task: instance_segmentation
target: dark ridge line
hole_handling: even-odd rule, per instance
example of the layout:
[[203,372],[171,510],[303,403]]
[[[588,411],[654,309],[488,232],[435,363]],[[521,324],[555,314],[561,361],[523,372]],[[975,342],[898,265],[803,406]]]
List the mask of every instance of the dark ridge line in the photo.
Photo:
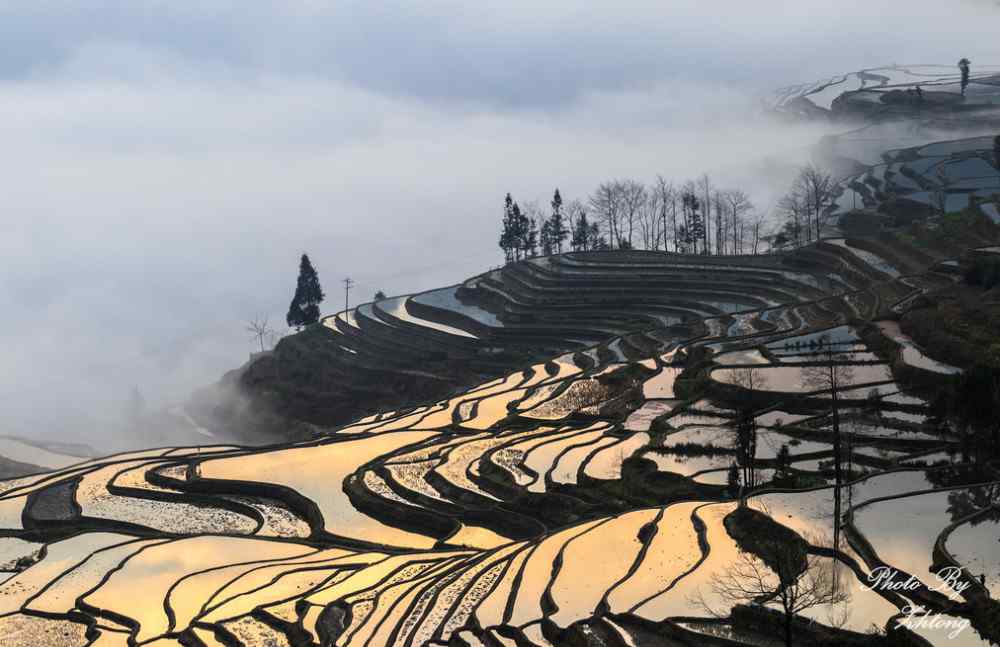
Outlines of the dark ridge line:
[[[659,525],[668,506],[664,506],[659,509],[652,520],[638,529],[637,538],[642,542],[636,557],[628,571],[605,591],[594,611],[595,615],[604,615],[610,612],[608,600],[612,593],[639,570],[648,552],[649,548],[659,531]],[[649,531],[643,531],[648,527]]]
[[[551,588],[556,580],[563,566],[564,554],[567,547],[575,540],[606,524],[614,521],[618,516],[613,517],[609,517],[596,523],[579,533],[574,535],[560,546],[552,563],[549,580],[545,586],[541,597],[539,601],[542,618],[546,619],[558,610],[558,607],[551,596]],[[515,591],[513,596],[516,600],[517,592]],[[527,623],[520,628],[522,628],[531,623]]]
[[695,572],[708,558],[711,548],[707,540],[707,526],[697,513],[702,509],[711,505],[716,505],[721,502],[708,502],[693,509],[690,516],[691,522],[696,534],[701,555],[694,565],[674,578],[664,589],[642,599],[627,610],[626,615],[634,615],[637,610],[652,600],[672,590],[679,581],[688,575]]

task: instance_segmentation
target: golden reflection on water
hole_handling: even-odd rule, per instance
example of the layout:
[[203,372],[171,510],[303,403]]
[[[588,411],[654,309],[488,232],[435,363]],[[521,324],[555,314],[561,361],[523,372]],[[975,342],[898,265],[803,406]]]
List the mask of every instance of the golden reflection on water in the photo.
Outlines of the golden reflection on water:
[[[163,603],[170,588],[185,575],[220,566],[230,565],[234,563],[295,556],[311,549],[300,545],[236,537],[205,536],[183,539],[146,548],[126,561],[122,569],[113,573],[105,584],[84,599],[87,603],[98,608],[112,609],[140,623],[137,639],[141,641],[156,637],[168,631],[168,620]],[[192,604],[207,601],[216,590],[212,577],[194,579],[186,588],[185,603]],[[142,591],[142,595],[135,595],[136,591]]]
[[[562,557],[562,567],[549,591],[559,610],[550,618],[560,627],[565,627],[578,620],[592,615],[608,590],[629,571],[637,558],[642,546],[639,536],[640,529],[654,520],[658,511],[654,509],[631,512],[611,520],[572,540],[565,547]],[[545,574],[531,573],[535,578]]]
[[45,558],[7,580],[0,590],[0,614],[12,613],[18,610],[28,599],[60,574],[85,559],[91,552],[110,546],[132,540],[131,536],[112,533],[85,533],[49,545]]
[[415,444],[437,435],[433,432],[389,432],[366,438],[358,438],[311,447],[300,447],[205,461],[201,465],[202,477],[208,479],[254,481],[289,487],[318,504],[327,531],[340,536],[386,545],[416,548],[430,548],[436,543],[435,539],[388,526],[358,511],[350,501],[340,484],[365,463],[409,445]]
[[644,600],[665,590],[676,579],[695,566],[702,556],[697,537],[691,518],[692,511],[705,504],[699,502],[686,502],[672,505],[664,509],[662,517],[657,524],[657,532],[653,537],[638,569],[609,593],[608,600],[612,613],[625,613]]

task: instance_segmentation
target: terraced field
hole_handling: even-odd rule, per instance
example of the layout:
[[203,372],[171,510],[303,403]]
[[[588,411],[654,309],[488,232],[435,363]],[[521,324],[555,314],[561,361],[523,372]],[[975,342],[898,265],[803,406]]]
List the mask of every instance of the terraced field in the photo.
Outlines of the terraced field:
[[[512,339],[531,338],[552,355],[421,405],[378,411],[300,442],[264,448],[217,446],[159,449],[49,466],[53,470],[0,483],[0,634],[9,645],[82,645],[551,645],[702,645],[710,635],[767,644],[712,587],[716,577],[732,569],[744,550],[730,531],[741,500],[812,543],[815,552],[839,563],[847,599],[809,613],[828,628],[827,644],[888,644],[863,632],[890,627],[910,601],[983,626],[1000,578],[1000,469],[961,464],[954,432],[927,423],[924,399],[901,391],[892,369],[900,364],[938,374],[942,367],[888,322],[861,332],[864,320],[884,319],[927,286],[948,285],[954,275],[935,272],[938,263],[889,262],[874,241],[832,240],[790,254],[715,259],[635,252],[566,254],[519,263],[441,290],[371,303],[327,318],[321,325],[341,370],[372,365],[420,375],[424,370],[412,349],[430,347],[453,358],[486,362]],[[838,384],[839,420],[851,440],[844,543],[829,548],[833,522],[831,392],[804,379],[810,366],[833,355],[852,375]],[[755,455],[739,461],[755,475],[756,487],[736,491],[726,484],[730,466],[736,464],[736,427],[751,418],[760,431]],[[913,591],[870,591],[863,584],[883,564],[915,576]],[[959,566],[970,588],[949,595],[935,590],[930,566]],[[879,356],[862,339],[880,333],[900,346],[895,357]],[[781,446],[789,447],[789,464],[778,464]],[[962,639],[985,645],[973,628]]]
[[864,172],[850,176],[842,182],[844,191],[837,200],[836,210],[845,213],[854,208],[875,207],[889,199],[902,200],[942,213],[958,213],[968,209],[978,210],[995,223],[1000,223],[1000,168],[993,152],[993,137],[983,136],[886,151],[878,162],[871,165]]
[[[1000,66],[975,64],[971,69],[965,102],[961,101],[960,73],[956,65],[892,65],[865,69],[805,83],[795,84],[777,89],[767,100],[769,106],[777,110],[795,113],[811,113],[834,110],[847,104],[854,104],[863,108],[878,106],[887,109],[897,102],[914,104],[921,99],[927,108],[939,101],[951,106],[963,103],[973,105],[996,105],[1000,99],[998,84],[1000,77]],[[914,89],[919,86],[924,95],[918,98]]]
[[[892,64],[780,88],[762,101],[771,112],[796,119],[826,122],[835,126],[838,131],[825,136],[814,152],[827,165],[838,169],[840,191],[830,214],[845,214],[855,209],[874,208],[895,202],[895,212],[955,214],[968,210],[979,211],[995,222],[1000,222],[1000,162],[994,157],[993,140],[1000,128],[1000,66],[974,64],[963,95],[959,71],[955,65],[904,65]],[[964,138],[937,142],[946,131]]]

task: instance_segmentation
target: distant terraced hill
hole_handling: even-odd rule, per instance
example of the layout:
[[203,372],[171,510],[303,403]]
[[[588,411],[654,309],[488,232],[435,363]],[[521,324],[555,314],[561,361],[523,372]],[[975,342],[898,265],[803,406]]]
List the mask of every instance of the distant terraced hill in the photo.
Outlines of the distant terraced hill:
[[[978,113],[989,112],[1000,103],[1000,66],[975,64],[964,97],[961,92],[959,71],[955,65],[893,65],[866,69],[810,82],[782,87],[766,98],[766,105],[771,109],[788,115],[807,118],[864,119],[871,121],[918,117],[922,112],[927,117],[947,119],[976,119]],[[914,90],[921,87],[923,96],[918,96]]]
[[[760,311],[757,325],[766,330],[778,304],[803,303],[799,316],[824,321],[823,307],[809,305],[829,299],[843,301],[855,316],[870,317],[908,291],[898,286],[869,287],[874,277],[886,278],[861,258],[866,252],[827,241],[823,246],[764,256],[708,257],[647,252],[571,253],[523,261],[473,278],[457,286],[370,303],[325,318],[321,325],[283,340],[274,351],[231,378],[256,402],[268,404],[278,416],[267,418],[254,409],[252,422],[241,414],[227,426],[268,423],[287,427],[289,417],[320,427],[342,423],[373,408],[406,405],[440,397],[543,358],[587,348],[591,361],[631,358],[663,346],[661,329],[687,335],[701,329],[704,319],[718,314],[736,322],[735,312]],[[904,260],[915,272],[934,262],[934,256]]]
[[[841,181],[843,191],[837,199],[834,212],[844,214],[854,209],[882,207],[884,211],[901,216],[905,222],[940,214],[979,212],[995,223],[1000,223],[1000,161],[995,157],[992,135],[936,143],[900,149],[891,149],[881,153],[879,161]],[[837,141],[836,150],[848,154],[853,153],[850,137]]]

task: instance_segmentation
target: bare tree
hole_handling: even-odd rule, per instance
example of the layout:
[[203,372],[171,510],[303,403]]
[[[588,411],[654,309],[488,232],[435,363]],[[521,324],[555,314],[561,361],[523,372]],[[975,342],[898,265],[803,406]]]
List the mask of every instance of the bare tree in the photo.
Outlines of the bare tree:
[[667,244],[668,236],[673,242],[673,251],[676,252],[678,248],[677,233],[677,192],[673,184],[668,182],[661,176],[657,176],[654,192],[657,196],[658,207],[660,211],[661,225],[663,235],[664,251],[667,251]]
[[738,189],[733,189],[725,192],[723,196],[726,204],[727,216],[729,221],[727,229],[732,236],[731,240],[732,244],[731,250],[733,255],[742,253],[742,245],[743,239],[740,230],[744,218],[749,212],[753,210],[753,205],[746,193]]
[[721,255],[725,254],[725,246],[724,235],[726,228],[724,224],[727,215],[726,206],[725,192],[721,190],[715,190],[712,195],[712,205],[714,209],[715,221],[715,251],[716,255]]
[[[716,599],[729,604],[768,604],[778,607],[784,615],[784,640],[786,647],[792,647],[794,618],[806,610],[830,605],[831,624],[843,624],[847,616],[837,617],[835,607],[850,602],[850,594],[844,589],[838,589],[833,585],[837,568],[834,559],[810,554],[806,556],[804,570],[800,556],[793,551],[780,551],[776,550],[767,564],[753,553],[741,551],[735,560],[724,571],[714,574],[708,583]],[[726,615],[711,606],[700,593],[693,601],[715,617]]]
[[696,183],[689,180],[683,186],[681,190],[681,205],[683,220],[680,239],[685,253],[698,253],[698,244],[701,240],[701,236],[697,235],[700,227],[703,231],[704,222],[699,213],[703,206],[698,197],[698,187]]
[[795,183],[796,189],[802,199],[811,218],[814,229],[815,239],[819,241],[825,209],[833,202],[836,185],[831,175],[824,172],[814,165],[810,164],[801,169]]
[[601,184],[591,195],[588,200],[593,213],[602,220],[609,239],[609,243],[613,248],[619,246],[621,238],[620,228],[621,228],[622,207],[620,199],[620,192],[615,182],[608,181]]
[[633,180],[619,180],[614,183],[617,193],[618,191],[624,228],[623,237],[630,249],[633,245],[633,232],[648,198],[648,194],[644,185],[640,182]]
[[[803,242],[803,232],[809,234],[808,221],[808,211],[801,194],[798,188],[794,187],[779,200],[778,207],[785,217],[785,230],[796,246],[801,246]],[[805,220],[806,226],[802,227]]]
[[802,371],[804,384],[815,391],[829,392],[830,411],[833,436],[833,454],[835,474],[834,501],[834,528],[833,547],[838,550],[841,525],[841,488],[844,482],[843,465],[843,447],[839,411],[839,392],[852,384],[854,375],[852,366],[844,359],[844,354],[837,352],[830,342],[828,335],[822,335],[819,339],[819,347],[816,353],[817,364],[803,367]]
[[277,333],[269,326],[268,316],[265,314],[258,314],[246,322],[245,330],[251,333],[251,339],[257,341],[261,352],[265,352],[265,341],[273,348],[275,338]]
[[664,242],[664,248],[666,248],[665,239],[665,230],[663,226],[664,212],[662,204],[662,195],[655,186],[647,192],[647,196],[640,210],[639,219],[640,232],[642,236],[643,247],[648,250],[658,250],[662,238]]
[[710,218],[712,202],[711,198],[714,190],[714,187],[708,174],[703,174],[701,178],[697,181],[697,186],[700,192],[700,197],[703,201],[702,208],[703,225],[702,238],[702,243],[703,253],[707,254],[711,254],[711,238],[709,234],[711,231]]
[[752,254],[756,256],[759,252],[759,244],[762,238],[762,229],[765,222],[765,218],[764,214],[759,212],[754,214],[751,224],[752,232]]

